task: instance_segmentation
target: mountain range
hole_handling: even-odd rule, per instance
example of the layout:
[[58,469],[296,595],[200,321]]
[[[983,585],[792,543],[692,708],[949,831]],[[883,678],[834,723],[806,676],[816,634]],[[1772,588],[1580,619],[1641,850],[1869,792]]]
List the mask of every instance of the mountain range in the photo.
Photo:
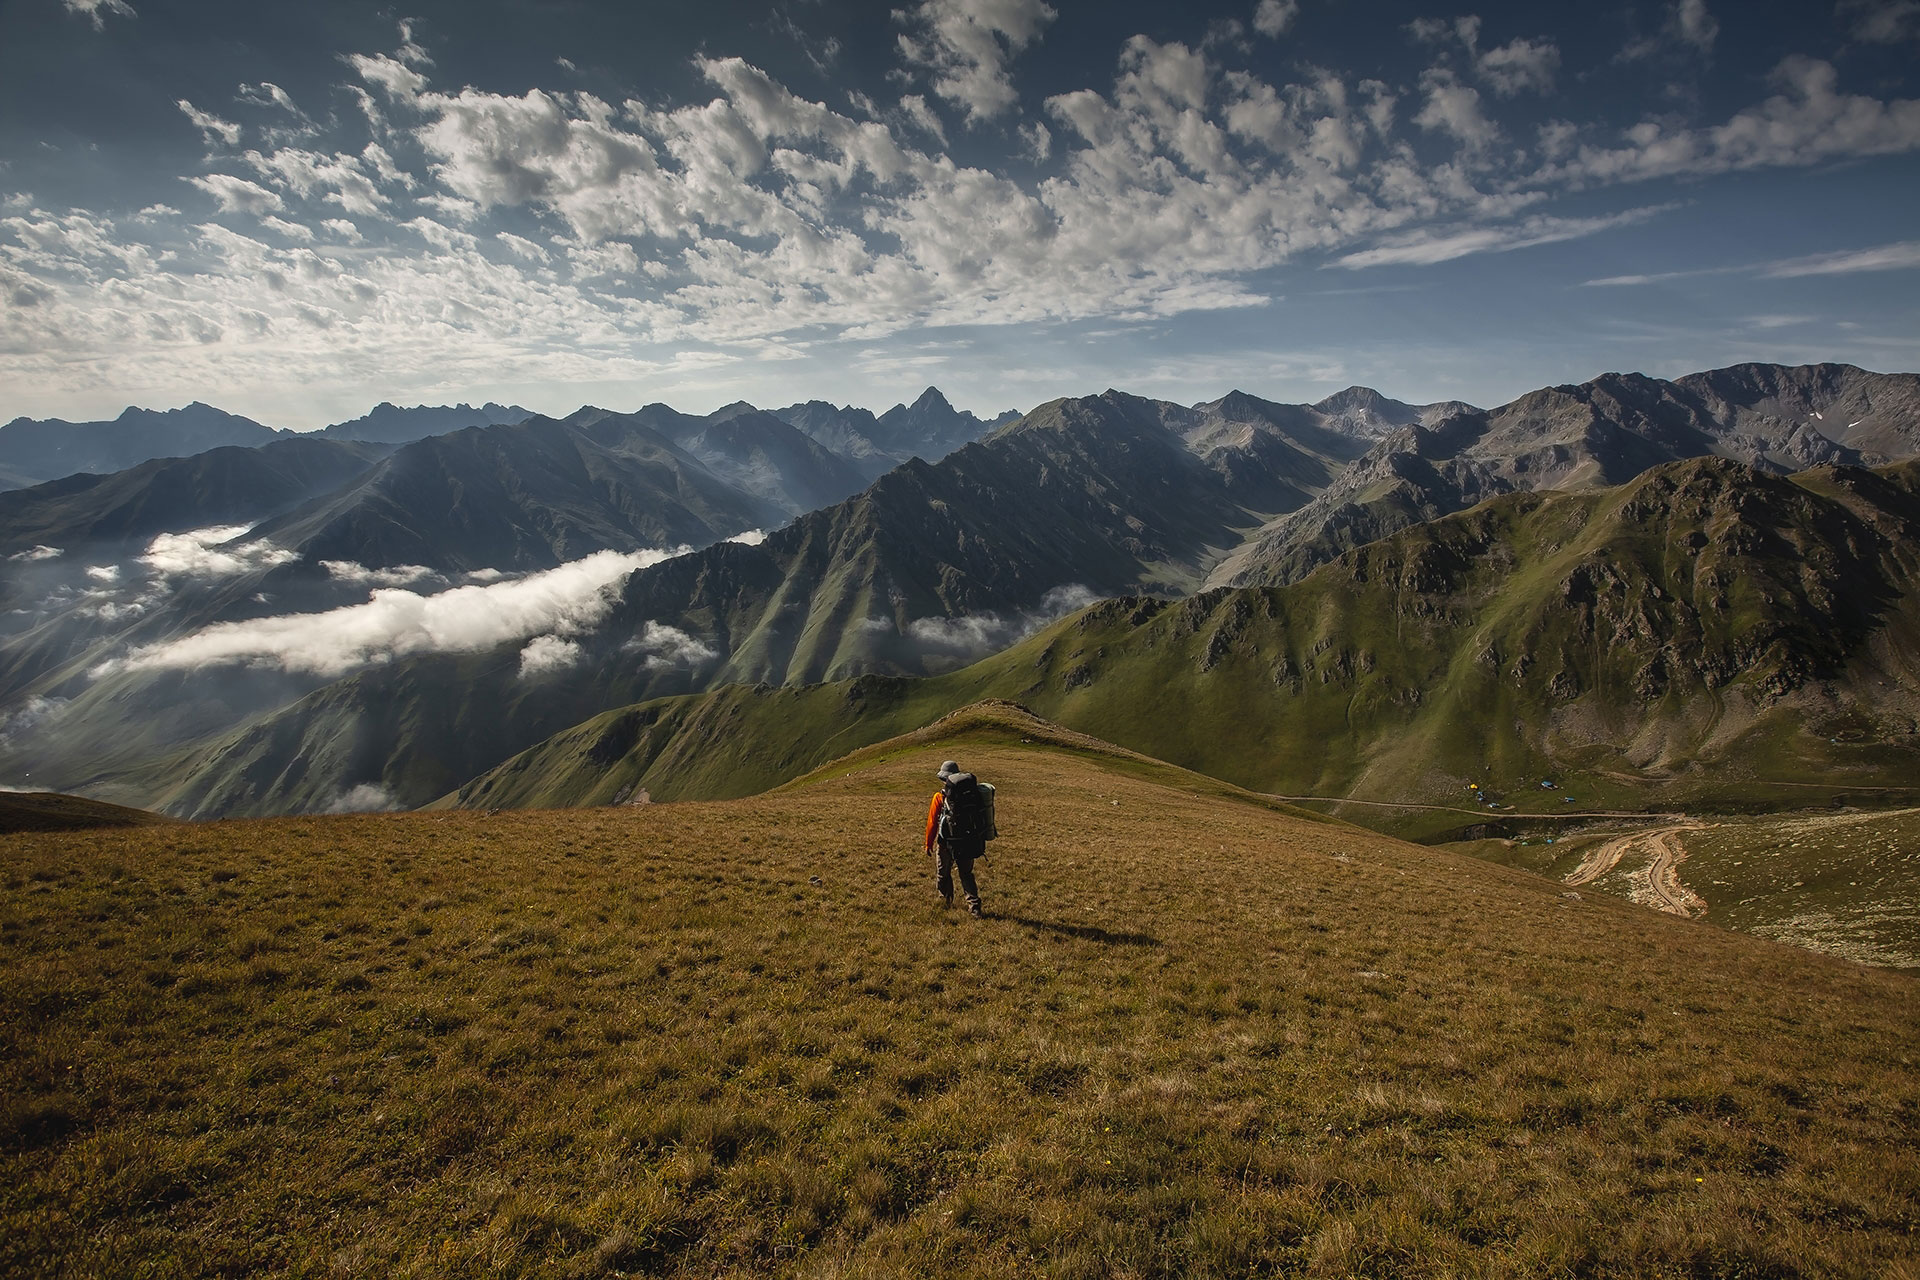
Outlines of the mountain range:
[[[1669,382],[1615,374],[1496,407],[1405,404],[1356,387],[1312,405],[1281,405],[1237,392],[1191,407],[1110,392],[1050,402],[933,461],[943,431],[985,430],[933,392],[879,417],[818,402],[765,413],[739,404],[699,418],[659,405],[472,429],[388,449],[345,486],[292,501],[227,546],[263,566],[166,605],[130,629],[74,635],[42,622],[27,632],[63,646],[61,661],[20,662],[21,635],[0,649],[14,706],[36,697],[58,708],[60,732],[0,728],[0,770],[34,764],[34,781],[197,817],[338,807],[348,797],[407,807],[462,793],[492,805],[602,799],[630,784],[664,795],[731,794],[776,780],[875,728],[986,696],[1014,697],[1063,722],[1246,785],[1331,795],[1432,796],[1456,786],[1467,760],[1504,785],[1529,772],[1575,773],[1623,804],[1817,766],[1888,786],[1911,764],[1913,475],[1897,463],[1920,452],[1920,379],[1834,366],[1741,366]],[[290,601],[324,619],[367,582],[330,579],[322,561],[380,574],[541,574],[602,551],[707,544],[609,579],[589,622],[450,648],[373,651],[348,672],[295,671],[277,650],[237,648],[243,665],[138,669],[112,655],[286,627]],[[916,439],[930,442],[859,490],[808,510]],[[181,727],[168,734],[114,731],[131,710]],[[605,717],[644,715],[646,728],[605,736]]]

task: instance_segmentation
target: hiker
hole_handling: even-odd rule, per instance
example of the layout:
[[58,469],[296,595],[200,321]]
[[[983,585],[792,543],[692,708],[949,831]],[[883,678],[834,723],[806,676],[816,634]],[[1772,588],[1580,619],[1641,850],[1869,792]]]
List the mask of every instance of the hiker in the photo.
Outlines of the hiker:
[[979,919],[982,913],[973,867],[975,859],[984,855],[986,841],[996,836],[993,819],[993,788],[960,769],[957,761],[944,761],[937,774],[943,786],[932,797],[925,830],[924,851],[932,854],[937,842],[936,887],[949,909],[953,904],[953,874],[956,869],[970,914]]

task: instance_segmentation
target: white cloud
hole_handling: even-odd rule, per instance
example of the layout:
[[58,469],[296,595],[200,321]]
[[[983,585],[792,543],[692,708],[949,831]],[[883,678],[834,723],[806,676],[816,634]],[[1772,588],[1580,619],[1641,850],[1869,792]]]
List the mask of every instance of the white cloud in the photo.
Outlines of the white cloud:
[[345,790],[320,807],[318,812],[330,814],[343,814],[397,811],[403,807],[387,788],[378,784],[364,783]]
[[1344,255],[1329,265],[1357,269],[1388,265],[1429,265],[1478,253],[1504,252],[1575,239],[1643,221],[1665,211],[1668,205],[1624,211],[1619,214],[1588,218],[1566,218],[1538,215],[1513,224],[1449,230],[1424,230],[1395,238],[1376,248]]
[[909,63],[933,71],[932,92],[965,108],[970,121],[995,118],[1018,102],[1008,69],[1010,60],[1038,38],[1042,28],[1056,16],[1054,8],[1040,0],[924,0],[912,10],[899,15],[915,29],[899,36],[900,51]]
[[27,550],[9,555],[8,560],[15,562],[34,562],[58,558],[64,554],[64,549],[43,544],[39,544]]
[[1422,74],[1421,85],[1427,96],[1424,107],[1413,118],[1414,123],[1424,128],[1448,133],[1471,151],[1485,151],[1500,139],[1499,129],[1482,111],[1479,93],[1470,86],[1461,84],[1449,69],[1435,67]]
[[1841,0],[1838,13],[1851,19],[1850,31],[1854,38],[1872,43],[1896,43],[1920,35],[1920,0]]
[[679,628],[649,620],[645,623],[641,634],[628,640],[622,647],[625,651],[646,654],[645,664],[650,670],[676,666],[690,668],[718,657],[717,651]]
[[1516,39],[1508,44],[1488,51],[1475,60],[1475,69],[1497,93],[1508,97],[1527,90],[1544,93],[1552,89],[1561,58],[1559,48],[1549,39]]
[[258,151],[247,151],[244,158],[261,174],[281,184],[303,199],[311,198],[316,192],[324,192],[324,200],[339,205],[346,213],[363,216],[379,216],[389,200],[362,168],[361,157],[346,153],[329,156],[297,148],[285,148],[266,156]]
[[1710,50],[1719,32],[1719,25],[1707,9],[1704,0],[1679,0],[1673,11],[1671,23],[1680,39],[1703,51]]
[[723,540],[727,542],[753,546],[761,545],[767,537],[767,533],[759,529],[753,529],[732,536]]
[[947,145],[947,138],[943,124],[921,95],[908,95],[902,97],[900,105],[907,118],[922,131],[932,136],[943,145]]
[[177,101],[176,105],[202,133],[205,141],[210,145],[217,141],[232,147],[239,142],[242,132],[240,126],[199,110],[184,98]]
[[15,741],[37,730],[46,728],[66,710],[69,699],[35,695],[29,697],[16,708],[0,715],[0,744],[11,746]]
[[1083,608],[1102,597],[1084,585],[1072,584],[1050,589],[1035,608],[1007,616],[992,612],[955,618],[924,618],[911,621],[906,628],[906,636],[931,652],[956,657],[973,658],[996,652]]
[[522,237],[506,232],[496,232],[496,238],[514,255],[529,262],[544,263],[551,261],[551,254],[539,245]]
[[155,574],[167,577],[233,577],[291,562],[298,558],[297,553],[263,540],[250,543],[235,543],[249,531],[248,525],[209,527],[181,533],[166,533],[155,537],[138,560]]
[[570,667],[578,663],[584,654],[578,642],[551,635],[535,636],[520,653],[520,675],[523,680]]
[[312,243],[316,238],[316,234],[311,228],[273,216],[261,218],[261,225],[266,228],[272,230],[288,239],[304,243]]
[[1626,130],[1624,146],[1613,148],[1581,147],[1573,158],[1541,168],[1532,181],[1551,184],[1637,181],[1677,175],[1702,175],[1764,167],[1809,165],[1836,158],[1904,153],[1920,147],[1920,100],[1886,100],[1838,93],[1835,68],[1825,62],[1794,55],[1779,64],[1772,76],[1780,91],[1757,106],[1739,112],[1722,125],[1696,129],[1672,129],[1652,119]]
[[426,78],[403,63],[385,55],[356,55],[348,55],[347,61],[363,79],[380,87],[393,99],[404,102],[412,100],[425,88],[428,82]]
[[1254,29],[1265,36],[1276,38],[1283,34],[1297,17],[1299,9],[1299,0],[1259,0],[1252,19]]
[[1844,251],[1814,255],[1771,263],[1764,269],[1763,274],[1770,277],[1783,278],[1890,271],[1920,267],[1920,241],[1906,241],[1863,250]]
[[604,551],[554,569],[488,585],[460,586],[429,596],[398,588],[376,588],[367,602],[315,614],[287,615],[216,624],[183,638],[140,649],[95,669],[96,676],[120,669],[187,668],[241,664],[335,677],[353,669],[419,653],[473,652],[547,635],[564,639],[587,632],[604,619],[621,584],[630,573],[681,552],[647,551],[628,553]]
[[110,583],[118,581],[121,575],[121,568],[116,565],[93,565],[86,568],[87,576],[100,583]]
[[419,565],[403,565],[379,569],[371,569],[354,561],[322,560],[319,564],[333,580],[349,584],[388,587],[406,586],[442,576],[433,569]]
[[361,240],[362,236],[356,224],[347,219],[327,219],[320,224],[322,228],[347,241],[356,243]]
[[136,12],[126,0],[62,0],[69,12],[83,15],[89,19],[96,31],[104,30],[104,14],[110,13],[130,18],[138,17]]
[[253,182],[229,175],[216,173],[202,177],[198,176],[188,177],[186,181],[213,196],[219,202],[222,213],[240,212],[259,215],[281,210],[285,205],[278,194]]

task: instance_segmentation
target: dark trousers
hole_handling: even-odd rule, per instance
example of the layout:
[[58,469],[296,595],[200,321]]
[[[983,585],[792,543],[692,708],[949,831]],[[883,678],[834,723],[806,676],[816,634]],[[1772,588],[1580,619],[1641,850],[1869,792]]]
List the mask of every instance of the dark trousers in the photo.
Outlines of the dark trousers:
[[953,891],[953,873],[957,870],[959,882],[969,908],[978,908],[980,901],[973,870],[974,859],[981,850],[969,847],[941,838],[937,843],[936,868],[936,888],[944,898],[951,902]]

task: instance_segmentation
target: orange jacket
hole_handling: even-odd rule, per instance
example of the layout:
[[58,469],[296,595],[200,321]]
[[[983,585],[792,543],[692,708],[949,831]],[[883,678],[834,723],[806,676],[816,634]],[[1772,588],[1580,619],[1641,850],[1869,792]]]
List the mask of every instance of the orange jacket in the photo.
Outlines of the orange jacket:
[[936,791],[933,795],[927,818],[924,846],[924,851],[931,852],[935,843],[944,797],[943,791]]

